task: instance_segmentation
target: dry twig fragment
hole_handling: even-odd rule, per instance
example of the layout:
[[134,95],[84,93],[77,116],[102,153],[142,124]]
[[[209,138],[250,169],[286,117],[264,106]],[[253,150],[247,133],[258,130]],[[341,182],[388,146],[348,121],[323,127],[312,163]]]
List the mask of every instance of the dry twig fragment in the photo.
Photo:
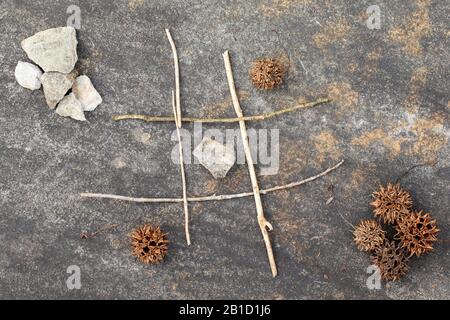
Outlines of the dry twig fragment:
[[175,74],[175,96],[176,108],[176,112],[178,116],[178,120],[176,120],[176,125],[177,123],[178,128],[181,128],[181,111],[180,90],[180,79],[179,64],[177,50],[169,29],[165,29],[166,33],[172,49],[173,53],[174,62]]
[[[191,122],[214,123],[235,123],[241,121],[260,121],[272,118],[273,117],[303,109],[314,107],[323,104],[331,102],[331,100],[326,98],[322,98],[312,102],[304,103],[272,112],[258,115],[230,118],[206,118],[184,117],[180,120],[183,122]],[[140,120],[148,122],[173,122],[175,119],[171,116],[157,116],[141,114],[125,114],[121,115],[115,115],[111,118],[115,121],[132,120]]]
[[110,230],[118,227],[118,224],[111,224],[106,226],[105,226],[92,233],[84,232],[80,234],[80,238],[83,239],[89,239],[93,238],[99,234],[100,233],[104,231]]
[[177,133],[178,142],[179,146],[180,167],[182,180],[183,196],[183,203],[185,219],[185,232],[187,244],[190,245],[191,243],[189,229],[189,215],[187,197],[187,191],[185,173],[184,169],[183,150],[181,140],[181,135],[180,131],[182,124],[181,118],[182,118],[181,112],[180,91],[180,85],[179,66],[177,50],[169,29],[166,29],[166,33],[169,41],[172,48],[174,60],[175,76],[175,91],[176,92],[172,91],[172,102],[174,117]]
[[[183,198],[139,198],[108,194],[94,193],[80,193],[80,197],[90,198],[109,199],[123,201],[141,203],[178,203],[183,202]],[[289,189],[311,182],[320,178],[339,168],[344,163],[344,159],[337,164],[316,175],[307,178],[302,180],[279,186],[272,187],[264,190],[260,190],[260,194],[268,194],[276,191]],[[253,196],[254,192],[243,192],[245,193],[234,194],[230,194],[196,197],[187,197],[188,202],[221,201]]]
[[[185,232],[187,244],[190,245],[191,243],[189,229],[189,216],[187,196],[187,191],[185,174],[184,167],[183,150],[180,129],[177,125],[176,129],[177,131],[177,136],[179,147],[179,156],[181,175],[182,179],[183,197],[183,203],[185,218]],[[179,118],[179,114],[176,113],[175,93],[172,90],[172,103],[175,120]]]

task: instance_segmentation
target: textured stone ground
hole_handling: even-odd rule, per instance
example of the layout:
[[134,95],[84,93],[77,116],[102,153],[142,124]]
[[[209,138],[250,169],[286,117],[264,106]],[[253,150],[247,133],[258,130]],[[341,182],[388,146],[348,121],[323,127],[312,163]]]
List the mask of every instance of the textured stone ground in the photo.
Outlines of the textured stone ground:
[[[87,1],[1,0],[0,5],[0,298],[97,298],[154,299],[205,298],[340,299],[434,299],[450,297],[449,212],[450,174],[448,68],[449,55],[448,6],[445,1],[420,0],[395,2],[377,1],[382,13],[381,30],[368,30],[366,9],[374,1],[310,1],[306,0],[240,1]],[[170,26],[180,52],[183,112],[191,116],[233,116],[221,53],[227,49],[231,52],[237,87],[240,91],[245,114],[266,112],[329,95],[335,103],[253,124],[248,127],[280,129],[280,174],[259,178],[262,187],[284,183],[312,175],[345,158],[344,167],[320,180],[292,190],[263,197],[264,207],[275,228],[272,238],[280,275],[272,280],[252,198],[223,202],[190,205],[192,246],[186,247],[183,230],[183,214],[181,205],[140,205],[118,202],[80,199],[78,192],[97,191],[136,196],[172,196],[181,194],[179,167],[171,162],[173,124],[115,123],[109,119],[116,113],[141,112],[164,115],[171,113],[170,90],[174,79],[171,51],[163,29]],[[368,256],[354,248],[349,227],[340,215],[353,224],[370,215],[370,193],[379,185],[395,179],[414,164],[437,161],[435,166],[418,167],[401,181],[413,194],[416,208],[430,210],[439,222],[441,240],[433,253],[413,262],[406,278],[373,291],[366,289]],[[82,28],[78,33],[80,60],[76,68],[90,77],[105,101],[83,124],[60,117],[46,107],[42,91],[30,93],[13,80],[16,61],[27,59],[19,41],[43,29],[66,25],[68,5],[75,4],[81,8]],[[143,222],[159,224],[170,233],[171,247],[169,257],[159,266],[143,266],[130,256],[128,233]],[[235,166],[224,181],[216,181],[199,165],[186,166],[190,195],[232,193],[251,189],[246,165]],[[247,75],[252,59],[274,55],[290,62],[288,78],[280,89],[267,93],[253,89]],[[69,264],[81,267],[82,289],[69,291],[65,283]],[[88,240],[80,240],[80,232],[96,230],[113,222],[120,226]],[[334,201],[326,206],[330,185],[334,186]]]

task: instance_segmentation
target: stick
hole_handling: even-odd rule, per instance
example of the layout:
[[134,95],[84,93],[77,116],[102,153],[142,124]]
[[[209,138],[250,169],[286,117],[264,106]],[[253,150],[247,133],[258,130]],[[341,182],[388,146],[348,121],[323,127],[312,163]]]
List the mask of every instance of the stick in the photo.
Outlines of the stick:
[[[139,203],[179,203],[185,200],[182,198],[140,198],[98,193],[81,193],[80,196],[86,198],[93,198],[108,199]],[[335,165],[318,174],[302,180],[300,181],[290,183],[285,185],[272,187],[264,190],[260,190],[260,193],[265,195],[271,193],[278,191],[292,188],[311,182],[320,178],[339,168],[344,162],[344,160]],[[229,200],[233,199],[253,196],[253,192],[245,192],[245,193],[222,195],[218,195],[198,197],[188,197],[187,202],[199,202],[214,201]]]
[[409,168],[396,179],[395,184],[397,184],[406,176],[413,170],[416,168],[420,167],[429,166],[433,166],[433,167],[437,164],[437,160],[433,161],[427,162],[426,163],[422,163],[414,165],[413,166]]
[[[314,102],[306,103],[302,104],[268,113],[253,116],[249,116],[233,118],[205,118],[187,117],[183,117],[181,121],[184,122],[192,122],[215,123],[235,123],[241,121],[259,121],[268,119],[287,113],[293,112],[298,110],[317,106],[323,104],[331,102],[331,99],[320,99]],[[123,115],[116,115],[111,118],[115,121],[128,120],[140,120],[148,122],[172,122],[175,120],[174,117],[168,116],[156,116],[137,114],[125,114]]]
[[[268,230],[272,231],[273,227],[266,219],[264,215],[259,187],[253,163],[253,161],[249,145],[248,136],[245,121],[241,120],[239,122],[242,140],[247,162],[252,185],[256,207],[258,222],[262,233],[266,248],[272,273],[273,277],[276,277],[277,273],[277,269],[269,236],[268,234]],[[243,117],[243,114],[235,88],[235,87],[229,54],[227,50],[223,55],[229,87],[235,111],[238,117]]]
[[[181,136],[180,129],[177,125],[177,121],[175,121],[179,146],[179,154],[181,174],[182,180],[183,196],[183,200],[185,219],[185,231],[187,244],[190,245],[191,243],[190,239],[189,226],[189,215],[188,208],[187,193],[185,173],[184,168],[183,149],[181,140]],[[172,103],[174,116],[176,120],[180,118],[180,114],[177,114],[176,108],[175,95],[174,91],[172,89]]]
[[172,91],[172,103],[174,116],[173,121],[175,121],[179,145],[181,177],[182,177],[183,199],[184,210],[185,218],[185,231],[187,244],[190,245],[191,243],[190,239],[189,226],[189,216],[187,198],[187,193],[185,173],[184,168],[183,151],[181,139],[180,129],[182,126],[181,118],[182,118],[181,110],[180,91],[180,79],[179,64],[177,50],[169,29],[165,29],[166,33],[171,46],[173,52],[175,75],[175,91],[176,92]]
[[179,64],[177,50],[169,29],[165,29],[168,39],[172,48],[174,61],[175,75],[175,79],[176,109],[176,114],[178,115],[178,119],[175,119],[177,127],[181,129],[181,112],[180,91],[180,79]]
[[110,230],[118,227],[118,224],[112,224],[105,226],[101,228],[94,232],[90,233],[81,233],[80,238],[83,239],[89,239],[93,238],[99,234],[100,233],[104,231]]

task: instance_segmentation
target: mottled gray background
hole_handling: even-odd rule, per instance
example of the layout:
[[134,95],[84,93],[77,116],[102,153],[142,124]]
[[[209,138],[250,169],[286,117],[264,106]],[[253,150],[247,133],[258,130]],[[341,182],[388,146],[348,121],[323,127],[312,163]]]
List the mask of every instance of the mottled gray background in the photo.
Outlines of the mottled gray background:
[[[200,298],[335,299],[428,299],[449,298],[449,180],[449,35],[448,23],[449,7],[446,1],[317,1],[305,0],[241,1],[87,1],[0,0],[0,193],[0,298],[165,299]],[[173,82],[173,60],[164,29],[170,26],[180,54],[183,112],[190,116],[233,116],[221,53],[226,49],[231,51],[236,83],[241,94],[243,111],[249,115],[278,109],[329,95],[335,103],[248,125],[253,128],[279,128],[281,168],[277,176],[259,177],[262,188],[290,182],[319,172],[345,158],[345,166],[326,177],[296,189],[263,196],[264,207],[275,228],[272,239],[280,276],[272,280],[252,198],[190,205],[192,246],[185,246],[182,205],[142,205],[110,201],[80,199],[78,192],[91,191],[137,196],[171,197],[181,194],[179,167],[171,162],[173,124],[113,123],[112,114],[135,112],[170,115],[170,92]],[[437,161],[434,166],[418,167],[401,181],[414,197],[416,208],[433,212],[442,231],[434,252],[413,262],[409,274],[397,283],[384,284],[381,290],[370,291],[365,286],[370,257],[353,246],[350,229],[340,215],[355,225],[362,218],[370,217],[370,193],[379,185],[395,179],[414,164]],[[78,32],[80,60],[76,68],[90,76],[105,102],[88,116],[88,124],[60,117],[46,107],[42,91],[29,92],[14,81],[14,69],[18,60],[27,60],[19,42],[41,30],[66,25],[68,5],[77,4],[82,12],[82,29]],[[163,264],[156,266],[140,265],[130,254],[128,233],[144,222],[161,225],[170,235],[170,252]],[[251,190],[246,165],[235,166],[225,179],[217,181],[200,165],[188,165],[187,172],[189,195],[220,194]],[[248,77],[248,68],[254,59],[274,55],[290,63],[288,76],[282,87],[270,93],[253,89]],[[82,273],[82,289],[70,291],[65,285],[68,265],[79,265]],[[381,30],[368,30],[366,8],[375,3],[382,9]],[[80,232],[92,232],[113,222],[120,226],[88,240],[80,239]],[[326,206],[330,185],[334,186],[334,201]]]

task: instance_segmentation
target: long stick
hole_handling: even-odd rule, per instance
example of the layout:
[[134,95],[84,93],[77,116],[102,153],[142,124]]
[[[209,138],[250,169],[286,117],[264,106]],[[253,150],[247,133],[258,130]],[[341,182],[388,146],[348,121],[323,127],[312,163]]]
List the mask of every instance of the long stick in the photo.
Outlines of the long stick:
[[[187,196],[187,191],[185,174],[184,167],[183,150],[181,138],[180,128],[176,125],[177,136],[179,147],[179,157],[181,174],[182,180],[183,196],[183,200],[185,219],[185,232],[187,244],[190,245],[191,243],[189,229],[189,216]],[[179,119],[180,115],[176,113],[176,109],[175,94],[172,89],[172,101],[173,111],[175,119]]]
[[[258,222],[262,233],[266,248],[272,273],[273,277],[276,277],[277,273],[277,269],[269,236],[268,230],[272,231],[273,227],[266,219],[264,215],[259,187],[253,163],[252,155],[250,150],[247,131],[245,121],[241,120],[239,122],[242,140],[247,162],[252,185],[256,207]],[[228,50],[223,55],[228,82],[234,108],[238,117],[243,117],[243,114],[236,91],[234,81]]]
[[166,33],[172,49],[173,53],[174,64],[175,72],[175,79],[176,109],[178,117],[178,120],[175,119],[177,127],[181,129],[181,112],[180,91],[180,79],[179,64],[177,50],[169,29],[165,29]]
[[[80,196],[87,198],[92,198],[109,199],[121,201],[140,203],[179,203],[185,200],[182,198],[139,198],[108,194],[94,193],[81,193]],[[280,186],[277,186],[260,191],[261,194],[267,194],[296,187],[318,179],[339,168],[344,162],[344,160],[335,165],[318,174],[299,181]],[[218,195],[198,197],[188,197],[187,202],[199,202],[214,201],[229,200],[233,199],[254,196],[253,192],[243,192],[245,193],[222,195]]]
[[[331,99],[319,99],[316,101],[302,104],[268,113],[253,116],[249,116],[233,118],[206,118],[184,117],[180,120],[183,122],[192,122],[215,123],[235,123],[241,121],[260,121],[268,119],[287,113],[293,112],[298,110],[317,106],[323,104],[331,102]],[[111,118],[115,121],[130,120],[140,120],[148,122],[172,122],[175,120],[174,117],[168,116],[155,116],[139,114],[125,114],[123,115],[116,115]]]
[[181,139],[180,129],[182,125],[181,119],[182,119],[181,109],[180,92],[180,79],[179,64],[177,50],[169,29],[165,29],[166,33],[171,46],[173,52],[175,75],[175,93],[172,89],[172,102],[174,117],[177,133],[179,146],[180,160],[180,165],[182,181],[183,195],[183,202],[185,218],[185,233],[188,246],[191,244],[189,229],[189,215],[187,199],[187,193],[185,173],[184,168],[183,151]]

